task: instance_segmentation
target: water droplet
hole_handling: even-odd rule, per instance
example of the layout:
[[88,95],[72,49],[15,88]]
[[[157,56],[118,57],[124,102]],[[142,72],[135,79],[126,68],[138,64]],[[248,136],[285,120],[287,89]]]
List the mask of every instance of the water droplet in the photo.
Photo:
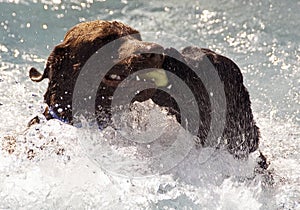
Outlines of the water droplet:
[[52,2],[55,4],[61,4],[61,0],[53,0]]
[[19,56],[20,52],[16,49],[14,51],[14,56],[15,58]]

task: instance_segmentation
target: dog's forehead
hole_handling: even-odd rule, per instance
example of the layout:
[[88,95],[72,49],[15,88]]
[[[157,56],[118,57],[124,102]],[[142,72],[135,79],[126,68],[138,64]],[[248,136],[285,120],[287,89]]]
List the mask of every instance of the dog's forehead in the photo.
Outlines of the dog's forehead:
[[136,35],[134,36],[136,39],[140,39],[140,36],[138,31],[122,23],[114,21],[104,21],[98,20],[96,21],[86,22],[80,23],[69,30],[66,34],[63,42],[67,44],[68,45],[76,46],[84,44],[94,44],[97,39],[99,41],[98,42],[102,40],[111,39],[115,39],[128,35]]

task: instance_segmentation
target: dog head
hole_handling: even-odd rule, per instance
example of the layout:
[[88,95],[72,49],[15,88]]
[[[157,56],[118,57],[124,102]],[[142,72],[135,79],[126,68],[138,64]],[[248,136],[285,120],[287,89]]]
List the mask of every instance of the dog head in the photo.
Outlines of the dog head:
[[[50,109],[50,115],[48,112],[44,113],[47,118],[58,118],[64,121],[71,122],[72,118],[72,97],[77,78],[81,70],[91,56],[104,46],[118,39],[118,43],[113,47],[117,50],[115,57],[119,60],[109,71],[102,80],[98,92],[98,96],[111,96],[118,85],[127,77],[131,74],[142,69],[160,69],[163,64],[163,48],[156,44],[142,41],[138,31],[124,24],[114,21],[102,21],[98,20],[96,21],[81,23],[75,26],[68,31],[65,36],[63,42],[56,46],[48,58],[43,75],[34,68],[30,68],[29,75],[32,81],[39,82],[47,78],[49,82],[47,90],[44,96],[44,99]],[[155,70],[152,73],[144,75],[144,79],[148,79],[149,81],[159,85],[166,84],[167,79],[165,73],[158,77],[157,75],[162,73]],[[97,100],[97,106],[101,106],[105,107],[110,104],[110,100]],[[145,90],[143,100],[149,98],[153,92]],[[132,86],[137,85],[133,83]]]

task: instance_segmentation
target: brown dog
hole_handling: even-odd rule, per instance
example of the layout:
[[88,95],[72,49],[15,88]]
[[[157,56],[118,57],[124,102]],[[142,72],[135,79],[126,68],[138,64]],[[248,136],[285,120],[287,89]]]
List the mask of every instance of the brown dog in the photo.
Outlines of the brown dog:
[[[206,90],[206,86],[194,70],[201,72],[206,75],[207,59],[216,70],[224,89],[226,107],[224,120],[225,124],[219,146],[224,146],[237,157],[247,157],[249,153],[254,151],[258,148],[259,136],[259,130],[253,119],[249,95],[243,83],[242,75],[237,65],[232,61],[207,49],[192,47],[185,48],[181,53],[174,49],[166,49],[154,43],[143,42],[138,31],[120,22],[96,21],[78,24],[67,32],[63,42],[55,47],[49,57],[43,75],[34,68],[30,68],[30,77],[33,81],[38,82],[46,78],[50,81],[44,98],[50,110],[44,112],[47,119],[55,118],[72,123],[72,98],[75,84],[79,74],[88,59],[102,47],[115,40],[119,39],[117,57],[125,58],[115,64],[102,80],[98,88],[95,107],[99,113],[105,113],[106,117],[97,117],[99,124],[104,124],[109,121],[111,106],[111,99],[118,85],[131,74],[147,68],[163,69],[179,77],[191,90],[197,102],[197,112],[199,112],[198,125],[196,133],[200,139],[202,145],[211,145],[207,139],[212,121],[212,113],[220,114],[220,121],[223,114],[217,109],[212,107],[210,93]],[[175,115],[179,123],[185,120],[181,115],[182,111],[175,98],[180,98],[184,100],[183,107],[189,107],[189,99],[179,91],[176,97],[161,88],[150,88],[137,93],[132,101],[143,101],[151,99],[157,104],[168,108],[170,113]],[[164,79],[158,80],[151,73],[146,82],[159,86],[169,86],[170,82]],[[137,87],[141,81],[137,81],[130,85]],[[186,116],[192,116],[195,110],[190,110]]]
[[[81,69],[89,58],[101,47],[121,37],[126,37],[126,40],[123,41],[125,46],[123,52],[126,53],[133,54],[137,48],[161,48],[161,54],[163,50],[160,46],[150,43],[142,42],[139,32],[119,22],[96,21],[79,24],[68,31],[63,42],[55,47],[49,57],[43,74],[40,74],[35,68],[31,68],[29,74],[32,81],[39,82],[46,78],[49,78],[49,85],[46,93],[44,96],[45,101],[51,110],[56,116],[65,121],[70,122],[72,121],[72,111],[71,107],[72,93],[78,76]],[[102,85],[107,87],[103,96],[108,96],[112,95],[112,89],[118,85],[123,78],[127,77],[132,72],[133,66],[136,62],[137,56],[132,56],[115,65],[111,71],[111,75],[118,75],[119,77],[113,78],[108,75],[103,81]],[[162,65],[162,55],[153,55],[153,57],[146,58],[140,55],[139,62],[140,66],[157,68]],[[46,110],[45,115],[48,120],[54,117],[51,115]],[[130,41],[136,45],[129,45],[125,42]],[[102,105],[110,103],[107,101],[101,101]]]

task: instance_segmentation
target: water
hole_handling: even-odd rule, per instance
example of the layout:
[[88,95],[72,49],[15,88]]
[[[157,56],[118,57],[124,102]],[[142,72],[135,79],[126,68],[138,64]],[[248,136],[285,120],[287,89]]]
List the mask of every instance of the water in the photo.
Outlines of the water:
[[[178,1],[92,1],[94,0],[64,2],[59,0],[49,1],[30,1],[14,0],[0,2],[0,86],[0,111],[2,118],[0,136],[3,145],[13,154],[0,150],[0,209],[94,208],[103,209],[300,209],[300,171],[299,167],[300,155],[300,79],[299,60],[300,2],[295,0],[275,1],[252,0],[242,1]],[[79,22],[96,19],[119,20],[128,24],[142,32],[161,32],[182,38],[195,45],[206,47],[230,57],[239,65],[244,76],[244,82],[250,93],[254,115],[261,132],[261,141],[260,148],[270,162],[270,169],[274,178],[274,186],[266,185],[262,176],[253,177],[255,153],[248,161],[237,161],[225,152],[215,153],[208,148],[202,149],[201,154],[213,154],[209,160],[197,161],[198,165],[193,164],[197,154],[194,150],[179,166],[169,173],[144,179],[131,179],[111,174],[88,157],[78,138],[78,129],[61,123],[55,120],[46,121],[25,131],[27,122],[34,116],[41,113],[44,106],[42,97],[47,85],[47,81],[37,84],[30,81],[28,77],[28,69],[32,66],[43,69],[45,61],[55,45],[60,42],[68,29]],[[115,147],[121,155],[148,154],[131,145]],[[115,135],[108,130],[100,137],[117,145]],[[171,119],[168,125],[172,129],[178,128],[176,122]],[[166,116],[163,111],[155,114],[162,117]],[[115,167],[125,167],[116,161]],[[173,40],[166,40],[170,44]]]

